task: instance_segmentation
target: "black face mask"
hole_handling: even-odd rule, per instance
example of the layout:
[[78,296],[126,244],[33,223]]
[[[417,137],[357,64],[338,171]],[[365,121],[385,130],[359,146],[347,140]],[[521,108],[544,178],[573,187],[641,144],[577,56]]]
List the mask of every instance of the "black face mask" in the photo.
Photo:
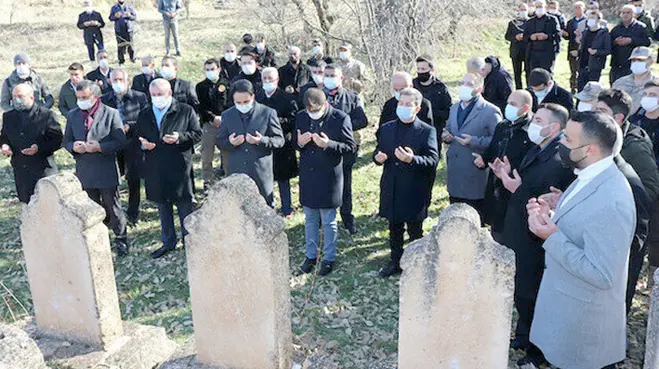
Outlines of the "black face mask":
[[299,60],[295,57],[289,57],[289,62],[290,60],[291,64],[295,64],[294,65],[298,64]]
[[429,72],[425,72],[423,73],[418,73],[418,80],[421,82],[426,82],[430,79],[431,75],[431,73]]
[[586,159],[587,155],[583,156],[580,160],[575,161],[571,159],[570,155],[573,150],[577,150],[587,146],[587,144],[573,149],[569,148],[563,144],[560,144],[558,149],[561,160],[563,165],[568,168],[573,169],[577,168],[579,163]]

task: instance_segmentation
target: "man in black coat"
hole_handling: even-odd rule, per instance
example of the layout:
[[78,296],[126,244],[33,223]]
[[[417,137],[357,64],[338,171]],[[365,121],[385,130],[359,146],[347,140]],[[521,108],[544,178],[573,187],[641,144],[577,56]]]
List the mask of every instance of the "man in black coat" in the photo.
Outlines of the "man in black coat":
[[618,78],[628,75],[632,73],[630,68],[631,62],[629,59],[633,50],[637,47],[642,46],[649,47],[652,41],[646,25],[635,18],[635,9],[633,5],[629,4],[622,7],[621,13],[621,23],[616,26],[611,30],[610,34],[612,42],[612,51],[610,77],[611,86]]
[[310,66],[313,61],[317,62],[322,61],[326,64],[331,64],[335,61],[332,58],[325,54],[324,45],[323,41],[319,39],[314,39],[311,44],[312,48],[312,56],[308,59],[306,63]]
[[509,52],[513,67],[516,90],[517,89],[523,89],[522,78],[524,71],[524,65],[526,57],[526,52],[527,44],[523,39],[524,25],[529,18],[528,15],[528,7],[526,3],[520,3],[518,7],[518,15],[508,23],[508,25],[505,36],[505,39],[510,42]]
[[61,87],[58,99],[58,108],[62,116],[66,117],[69,111],[77,108],[76,87],[79,82],[84,79],[85,74],[83,65],[77,62],[71,64],[68,68],[68,73],[70,77]]
[[570,111],[574,108],[574,100],[572,94],[557,84],[553,79],[551,73],[546,70],[541,68],[537,68],[532,71],[529,76],[529,86],[528,90],[532,93],[533,99],[533,111],[536,112],[540,104],[553,103],[560,105]]
[[340,209],[340,212],[344,227],[353,235],[357,232],[354,221],[354,216],[352,212],[352,170],[357,158],[360,142],[360,136],[357,131],[366,127],[368,123],[359,95],[354,92],[343,87],[342,84],[344,77],[341,68],[336,64],[325,66],[323,84],[323,89],[327,96],[328,103],[333,107],[349,115],[356,144],[354,152],[345,154],[343,158],[343,178],[344,182],[343,191],[343,203]]
[[[528,218],[526,207],[529,200],[549,192],[551,188],[565,190],[575,177],[572,170],[563,166],[559,153],[560,140],[561,134],[567,122],[569,114],[565,108],[555,104],[542,104],[534,116],[529,131],[529,139],[539,144],[529,151],[516,169],[499,161],[494,163],[493,170],[501,180],[506,190],[511,192],[505,216],[503,232],[503,244],[515,251],[516,259],[515,291],[514,300],[519,316],[514,339],[511,344],[512,349],[524,349],[531,358],[535,358],[539,350],[529,343],[529,333],[537,295],[544,269],[544,251],[541,246],[543,242],[528,230]],[[529,357],[521,360],[529,361]]]
[[274,207],[273,187],[274,187],[272,154],[274,149],[284,147],[284,136],[275,110],[255,101],[254,87],[247,81],[238,81],[232,85],[230,94],[234,102],[234,106],[224,111],[221,116],[222,123],[216,141],[219,149],[223,151],[226,159],[225,168],[227,175],[238,173],[246,174],[254,180],[268,206]]
[[129,198],[126,214],[129,223],[136,224],[139,220],[139,210],[141,191],[141,182],[144,158],[136,132],[139,113],[144,109],[148,107],[148,101],[146,95],[141,92],[130,89],[128,85],[129,75],[124,69],[119,68],[113,70],[110,75],[113,91],[102,96],[101,101],[106,105],[118,110],[123,123],[123,127],[127,140],[125,147],[118,154],[118,161],[120,168],[120,173],[124,174],[127,181]]
[[28,203],[39,179],[57,173],[57,166],[53,155],[61,146],[63,134],[54,112],[35,103],[33,88],[27,84],[20,84],[14,88],[12,93],[14,109],[3,114],[3,123],[0,135],[0,150],[6,156],[11,158],[11,164],[13,169],[17,195],[19,200],[24,203]]
[[299,47],[291,46],[288,50],[288,61],[284,66],[279,68],[279,87],[283,89],[286,92],[293,95],[297,98],[300,92],[300,88],[308,83],[311,79],[311,73],[309,67],[301,61],[301,51]]
[[380,204],[379,215],[389,220],[391,260],[380,272],[380,276],[384,278],[401,273],[400,260],[403,254],[404,233],[406,224],[410,242],[423,236],[422,224],[427,215],[428,208],[431,202],[431,194],[439,157],[435,128],[421,121],[416,115],[420,112],[423,96],[417,89],[406,88],[401,91],[396,112],[399,118],[380,127],[377,146],[373,158],[376,164],[384,166],[380,184]]
[[304,108],[304,103],[303,99],[305,94],[308,89],[313,88],[323,89],[324,71],[327,65],[323,60],[310,59],[307,63],[310,70],[310,74],[311,78],[308,83],[300,87],[300,92],[298,96],[298,105],[300,108]]
[[115,33],[118,49],[118,56],[119,66],[122,66],[125,62],[125,54],[127,51],[131,62],[135,63],[135,53],[133,45],[134,25],[136,18],[136,13],[135,8],[124,0],[117,0],[116,4],[111,7],[109,20],[115,23]]
[[94,10],[91,5],[91,0],[85,0],[84,5],[85,11],[79,14],[77,25],[78,28],[83,30],[83,36],[85,45],[87,46],[88,54],[90,61],[95,61],[95,54],[96,56],[95,45],[96,45],[99,51],[104,49],[103,37],[101,29],[106,25],[100,13]]
[[134,76],[132,82],[131,89],[144,93],[147,97],[148,101],[150,102],[149,86],[152,81],[156,79],[161,78],[160,74],[156,71],[155,62],[154,58],[150,56],[144,56],[140,58],[141,64],[141,73]]
[[[245,80],[249,81],[252,85],[254,90],[257,91],[262,89],[262,84],[261,73],[258,67],[257,61],[257,57],[255,53],[249,50],[245,50],[241,52],[240,60],[241,62],[241,72],[235,77],[231,81],[231,85],[240,80]],[[233,105],[233,101],[230,99],[230,105]]]
[[115,109],[102,105],[99,86],[90,81],[81,81],[76,88],[76,93],[78,100],[78,108],[68,113],[63,145],[74,157],[76,164],[76,175],[90,198],[102,206],[106,212],[105,224],[111,228],[115,235],[115,244],[119,257],[128,253],[128,247],[126,229],[126,218],[120,203],[118,188],[120,180],[116,157],[117,152],[123,148],[126,142],[123,123],[119,112]]
[[579,37],[576,32],[579,28],[579,24],[585,21],[584,10],[585,12],[585,4],[581,2],[574,3],[574,12],[575,16],[568,21],[562,35],[564,39],[568,40],[568,50],[567,57],[570,68],[570,92],[575,95],[578,91],[577,87],[579,66],[578,57],[579,44],[577,41]]
[[601,18],[601,14],[598,10],[590,13],[587,22],[586,28],[583,33],[581,41],[579,59],[580,67],[578,81],[578,88],[580,92],[590,80],[598,83],[606,63],[606,58],[611,52],[611,37],[605,22]]
[[[444,128],[449,117],[450,109],[452,105],[452,100],[447,87],[444,83],[435,76],[436,69],[435,68],[434,59],[428,55],[422,55],[416,58],[417,76],[413,81],[414,88],[420,91],[424,97],[431,102],[433,114],[433,123],[439,136]],[[438,148],[441,153],[441,140],[438,140]]]
[[223,55],[221,59],[220,58],[221,74],[222,78],[230,81],[238,75],[241,71],[241,67],[238,61],[236,46],[230,42],[223,45]]
[[170,83],[163,79],[156,79],[151,83],[150,92],[153,106],[140,111],[137,124],[137,136],[145,157],[144,175],[147,199],[157,203],[161,226],[161,238],[163,245],[150,255],[154,258],[159,258],[175,249],[177,240],[174,222],[173,205],[176,205],[182,229],[183,244],[187,233],[184,224],[184,218],[192,212],[193,185],[190,174],[192,169],[192,147],[201,139],[202,133],[197,115],[192,107],[173,98]]
[[175,99],[192,107],[197,113],[199,110],[199,101],[194,87],[189,81],[178,78],[178,72],[179,68],[177,59],[171,56],[167,56],[162,59],[161,70],[161,74],[162,78],[170,82],[174,99]]
[[552,73],[556,55],[556,40],[560,38],[561,32],[559,23],[556,17],[546,14],[546,2],[542,0],[536,1],[536,9],[534,15],[525,24],[524,28],[523,41],[528,42],[527,53],[527,72],[537,68],[542,68]]
[[502,66],[499,60],[496,56],[490,56],[485,59],[485,63],[480,73],[484,78],[484,89],[482,95],[485,99],[497,107],[503,112],[506,106],[508,98],[513,88],[512,77],[508,71]]
[[305,241],[306,245],[305,260],[299,269],[304,273],[310,273],[319,259],[320,238],[319,229],[322,224],[324,240],[322,252],[323,256],[319,275],[323,276],[331,273],[336,257],[338,241],[338,227],[336,219],[336,208],[342,204],[343,188],[343,170],[342,159],[344,155],[355,151],[355,144],[349,115],[332,107],[326,100],[326,96],[321,89],[311,88],[304,95],[305,109],[296,115],[296,127],[297,137],[295,146],[300,152],[300,202],[304,209],[305,217]]
[[298,109],[295,96],[284,91],[278,86],[281,85],[279,78],[277,69],[271,67],[262,69],[263,90],[256,93],[256,101],[275,110],[277,114],[284,136],[285,143],[282,147],[273,150],[273,170],[274,180],[278,183],[281,201],[281,206],[280,213],[286,217],[291,217],[293,212],[291,197],[291,193],[290,180],[298,175],[299,171],[295,149],[293,146],[293,141],[295,125],[295,119]]
[[100,87],[102,95],[112,91],[110,80],[110,73],[112,69],[109,65],[109,56],[106,50],[101,50],[97,53],[97,57],[99,66],[95,69],[89,72],[84,78],[95,83]]
[[256,42],[254,50],[257,54],[257,58],[260,69],[268,67],[277,67],[277,65],[274,52],[267,46],[266,41],[264,35],[257,35]]
[[[525,90],[516,90],[509,95],[507,105],[504,110],[505,119],[497,125],[490,143],[488,147],[482,155],[474,153],[474,165],[485,170],[498,159],[517,169],[527,153],[535,144],[529,138],[527,131],[533,117],[531,110],[532,100],[531,94]],[[494,239],[501,243],[505,215],[510,194],[504,187],[502,181],[491,171],[488,177],[483,206],[485,223],[490,225],[492,234]]]
[[[379,127],[386,123],[398,119],[396,112],[399,102],[401,91],[407,88],[413,88],[413,80],[410,74],[406,72],[397,72],[392,75],[391,80],[393,92],[394,96],[385,102],[382,109],[379,122]],[[432,106],[429,100],[423,97],[420,110],[415,116],[423,122],[428,124],[434,126]]]

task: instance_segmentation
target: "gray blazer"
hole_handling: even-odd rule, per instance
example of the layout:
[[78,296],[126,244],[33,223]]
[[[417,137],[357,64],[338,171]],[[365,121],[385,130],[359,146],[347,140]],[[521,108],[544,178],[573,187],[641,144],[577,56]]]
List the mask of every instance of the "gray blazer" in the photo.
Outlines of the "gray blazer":
[[[101,104],[95,116],[89,132],[85,128],[82,116],[82,111],[77,107],[68,113],[63,145],[73,156],[76,162],[76,174],[82,185],[83,189],[96,189],[113,188],[119,186],[119,173],[116,158],[117,151],[121,149],[125,142],[125,135],[123,129],[123,123],[117,110]],[[102,152],[80,154],[73,152],[73,145],[75,141],[98,141]]]
[[471,154],[475,152],[481,154],[488,148],[497,125],[502,119],[500,109],[480,96],[460,129],[458,129],[457,118],[458,109],[460,102],[453,105],[450,109],[449,118],[445,128],[454,136],[465,134],[472,135],[472,140],[469,146],[464,146],[455,140],[449,145],[446,155],[447,165],[447,187],[450,196],[473,200],[483,199],[487,182],[488,170],[480,169],[473,164],[474,158]]
[[[578,369],[588,369],[601,368],[625,359],[626,323],[625,300],[629,254],[636,224],[635,204],[630,186],[622,173],[613,165],[594,178],[563,207],[560,201],[553,219],[559,229],[544,242],[546,266],[538,295],[530,337],[531,341],[540,348],[550,363],[561,368]],[[567,189],[563,199],[574,189],[576,181]]]

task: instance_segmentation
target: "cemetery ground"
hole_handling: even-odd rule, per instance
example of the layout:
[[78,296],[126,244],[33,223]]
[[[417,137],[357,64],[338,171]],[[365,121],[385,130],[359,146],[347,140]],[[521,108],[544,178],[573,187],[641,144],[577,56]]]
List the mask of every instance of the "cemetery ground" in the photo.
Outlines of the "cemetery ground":
[[[304,217],[298,202],[297,180],[293,181],[293,197],[296,208],[295,216],[286,222],[290,253],[293,344],[301,350],[328,355],[344,369],[360,369],[375,361],[395,362],[398,330],[398,278],[380,279],[377,275],[379,268],[389,259],[387,222],[376,216],[379,200],[379,179],[382,170],[371,162],[371,155],[375,147],[374,134],[380,107],[371,104],[366,107],[371,126],[362,133],[363,142],[353,176],[354,211],[359,233],[352,237],[341,227],[339,239],[340,250],[335,272],[322,279],[312,275],[294,276],[293,272],[304,259]],[[151,260],[149,253],[160,246],[160,232],[156,206],[146,201],[141,205],[141,223],[129,229],[131,253],[114,261],[122,319],[164,327],[170,337],[181,344],[193,333],[185,255],[180,243],[177,251],[157,260]],[[86,53],[80,32],[72,22],[64,23],[59,19],[30,24],[17,24],[0,28],[0,39],[7,41],[0,51],[0,75],[4,77],[12,71],[11,60],[15,52],[24,51],[31,56],[35,69],[45,76],[55,95],[67,77],[66,68],[71,62],[85,60]],[[11,322],[33,314],[19,232],[21,205],[15,197],[13,178],[8,158],[0,162],[0,321]],[[235,20],[241,15],[237,10],[207,10],[194,12],[190,19],[180,22],[183,55],[179,77],[196,82],[202,79],[202,60],[221,54],[221,46],[227,39],[237,42],[244,31],[254,31],[248,27],[235,27]],[[438,65],[438,74],[449,86],[454,96],[463,73],[465,57],[496,54],[511,71],[506,44],[502,39],[505,23],[483,28],[484,43],[461,45],[454,58],[443,58]],[[622,368],[640,368],[644,351],[645,329],[649,301],[645,287],[646,279],[643,275],[629,320],[629,354]],[[136,40],[138,56],[147,54],[161,56],[163,52],[162,28],[156,14],[148,14],[139,25]],[[439,166],[429,217],[423,225],[426,232],[436,224],[438,215],[448,204],[443,160]],[[557,83],[566,87],[569,71],[564,52],[557,59]],[[63,149],[56,153],[60,171],[72,171],[74,163],[69,154]],[[116,65],[116,44],[111,26],[105,28],[106,49]],[[200,161],[197,153],[195,164],[197,188],[202,188]],[[131,74],[138,73],[139,65],[126,65]],[[125,205],[128,190],[122,185],[121,194]],[[520,354],[511,351],[511,367]],[[86,61],[84,66],[90,70],[94,67]],[[48,240],[43,240],[43,246],[48,248]],[[601,80],[609,81],[606,74]]]

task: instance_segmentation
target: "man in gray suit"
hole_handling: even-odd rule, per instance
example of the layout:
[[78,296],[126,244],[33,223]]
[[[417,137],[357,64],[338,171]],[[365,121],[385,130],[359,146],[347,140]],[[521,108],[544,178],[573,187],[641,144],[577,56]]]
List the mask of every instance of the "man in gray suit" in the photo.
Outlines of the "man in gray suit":
[[117,152],[122,149],[125,143],[125,136],[122,120],[118,111],[102,104],[100,99],[101,91],[97,84],[86,79],[78,83],[76,90],[78,108],[72,110],[68,113],[66,127],[63,142],[64,146],[73,156],[76,162],[76,175],[90,198],[105,208],[106,214],[105,224],[112,228],[115,235],[115,244],[119,256],[125,255],[128,251],[126,228],[126,218],[120,203],[118,190],[119,182],[119,172],[116,159]]
[[483,90],[483,78],[479,74],[469,73],[463,77],[459,90],[460,101],[451,107],[447,124],[442,133],[442,141],[450,145],[446,154],[447,166],[447,186],[451,203],[462,202],[473,206],[482,215],[482,204],[487,183],[488,172],[473,165],[474,158],[473,154],[482,155],[491,142],[496,127],[502,118],[499,108],[488,102],[480,96]]
[[[544,240],[545,268],[535,309],[530,338],[531,342],[539,348],[550,363],[561,368],[579,369],[612,368],[625,358],[626,328],[625,299],[629,254],[636,224],[636,211],[632,192],[626,179],[614,163],[614,147],[617,140],[622,140],[620,129],[611,118],[600,112],[583,112],[574,114],[568,122],[559,149],[562,161],[574,169],[578,177],[563,194],[530,200],[527,206],[529,228],[535,235]],[[552,217],[550,209],[560,195]]]
[[239,80],[232,85],[230,94],[233,98],[234,106],[222,113],[221,118],[222,123],[216,141],[218,148],[225,153],[227,175],[242,173],[249,175],[256,183],[260,193],[264,198],[269,206],[274,207],[273,189],[274,185],[272,153],[274,149],[281,148],[285,142],[283,133],[276,111],[255,101],[255,96],[252,84],[247,80]]

